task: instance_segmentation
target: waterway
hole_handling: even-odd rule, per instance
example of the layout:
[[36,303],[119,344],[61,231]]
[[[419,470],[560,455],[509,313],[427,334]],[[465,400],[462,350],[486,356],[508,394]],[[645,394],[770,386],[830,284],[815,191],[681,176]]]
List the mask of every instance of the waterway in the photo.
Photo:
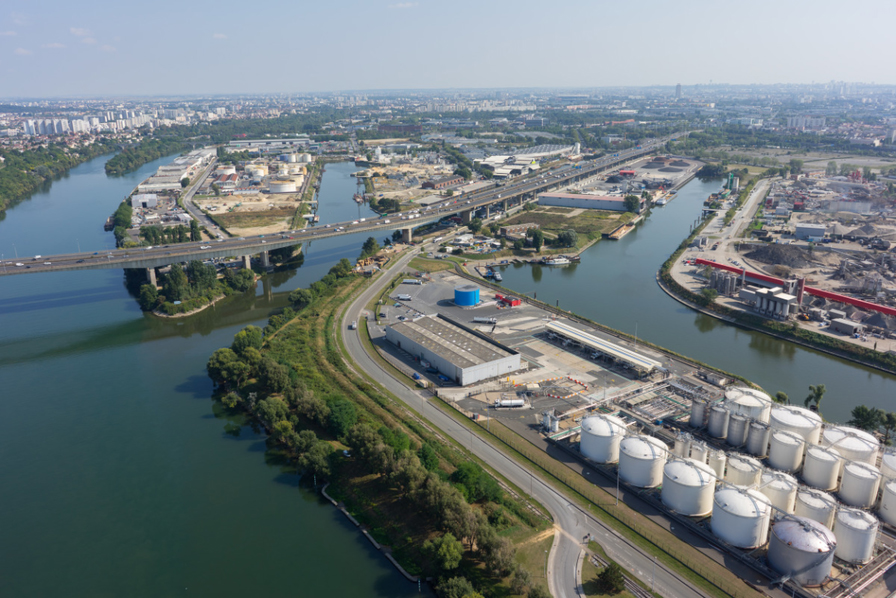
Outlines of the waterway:
[[[0,582],[3,596],[145,596],[196,595],[411,596],[416,590],[331,505],[299,485],[296,474],[266,460],[264,436],[215,412],[204,364],[215,349],[229,345],[235,332],[249,324],[264,326],[269,315],[285,306],[288,292],[319,279],[338,259],[358,255],[363,236],[316,241],[306,246],[303,267],[269,276],[255,293],[229,299],[192,318],[168,322],[142,313],[126,290],[120,269],[0,277]],[[131,175],[109,179],[102,170],[108,155],[80,165],[49,189],[11,208],[0,225],[0,251],[6,261],[17,255],[49,254],[114,247],[112,235],[101,230],[105,219],[138,182],[171,158],[150,163]],[[352,164],[328,165],[319,197],[322,223],[372,215],[351,199],[356,190]]]
[[854,405],[866,405],[894,411],[893,397],[896,393],[896,378],[825,354],[730,325],[687,308],[670,297],[658,287],[654,277],[661,265],[688,235],[707,196],[718,189],[719,182],[702,182],[695,179],[682,188],[669,204],[654,209],[644,223],[619,241],[603,240],[584,252],[580,263],[561,268],[516,264],[502,269],[504,286],[565,309],[727,371],[738,374],[760,385],[769,392],[785,391],[793,403],[802,404],[810,384],[826,384],[827,392],[820,406],[827,420],[846,422]]

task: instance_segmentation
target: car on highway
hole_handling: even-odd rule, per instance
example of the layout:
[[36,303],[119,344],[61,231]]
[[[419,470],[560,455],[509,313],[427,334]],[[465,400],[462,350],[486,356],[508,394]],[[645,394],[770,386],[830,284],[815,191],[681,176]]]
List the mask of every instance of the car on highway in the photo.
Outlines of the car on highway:
[[86,260],[82,259],[78,259],[76,263],[82,263]]
[[52,265],[51,262],[44,262],[44,265],[48,265],[46,266]]
[[200,249],[209,249],[212,247],[209,245],[204,245],[200,246]]
[[15,266],[18,267],[22,267],[26,264],[22,263],[16,263]]

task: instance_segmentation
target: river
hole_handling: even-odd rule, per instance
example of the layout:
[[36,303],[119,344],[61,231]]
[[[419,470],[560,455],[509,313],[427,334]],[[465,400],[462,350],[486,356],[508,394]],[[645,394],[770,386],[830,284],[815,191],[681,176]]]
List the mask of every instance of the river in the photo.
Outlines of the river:
[[[265,460],[265,437],[217,413],[210,399],[212,386],[205,373],[205,362],[215,349],[229,345],[235,332],[249,324],[264,326],[269,315],[285,305],[288,292],[319,279],[340,257],[356,257],[364,238],[353,236],[311,243],[302,268],[269,276],[256,292],[227,300],[191,319],[166,321],[143,314],[126,291],[121,269],[24,275],[0,278],[0,587],[4,596],[168,596],[180,592],[203,596],[258,595],[409,596],[418,592],[328,502],[298,485],[297,475]],[[102,232],[103,221],[136,184],[171,158],[150,163],[131,175],[109,179],[103,171],[107,155],[78,166],[49,189],[13,207],[0,224],[0,251],[7,261],[15,256],[107,249],[115,245],[111,233]],[[352,164],[328,165],[320,193],[322,223],[372,215],[351,199],[356,189]]]
[[854,406],[863,404],[893,411],[896,377],[764,335],[732,326],[687,308],[664,293],[657,285],[655,276],[661,265],[689,233],[689,228],[699,216],[703,200],[720,186],[718,182],[702,182],[695,179],[682,188],[668,205],[655,208],[643,224],[619,241],[602,240],[583,253],[581,263],[561,268],[516,264],[502,269],[503,285],[521,294],[537,294],[537,299],[565,309],[727,371],[738,374],[760,385],[771,394],[780,391],[787,393],[792,403],[802,404],[810,384],[826,384],[827,392],[821,404],[821,411],[827,420],[846,422]]

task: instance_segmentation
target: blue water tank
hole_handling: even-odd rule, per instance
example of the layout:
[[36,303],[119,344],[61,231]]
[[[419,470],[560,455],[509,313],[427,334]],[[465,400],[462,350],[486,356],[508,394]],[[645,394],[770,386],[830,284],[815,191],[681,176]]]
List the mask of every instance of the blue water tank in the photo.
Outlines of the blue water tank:
[[471,307],[480,304],[480,288],[474,285],[463,285],[455,288],[454,297],[455,305],[463,307]]

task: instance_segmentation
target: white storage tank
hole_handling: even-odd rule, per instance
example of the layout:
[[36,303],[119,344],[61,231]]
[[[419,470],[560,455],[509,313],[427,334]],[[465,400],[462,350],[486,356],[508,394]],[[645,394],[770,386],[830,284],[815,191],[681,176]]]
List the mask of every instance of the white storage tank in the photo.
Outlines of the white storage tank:
[[863,564],[868,562],[873,557],[873,551],[879,528],[879,521],[870,513],[857,509],[841,507],[836,516],[833,530],[837,540],[837,546],[835,554],[838,558],[849,563]]
[[846,461],[860,461],[872,465],[876,465],[881,443],[871,434],[863,430],[846,426],[832,426],[824,428],[821,445],[834,447]]
[[278,179],[269,183],[269,191],[272,193],[294,193],[298,190],[295,181],[288,179]]
[[[768,471],[762,474],[759,490],[768,498],[771,505],[787,514],[793,514],[795,506],[796,497],[799,486],[796,479],[788,474],[781,472]],[[773,512],[772,517],[776,518],[780,516],[781,512]]]
[[580,452],[590,460],[600,463],[616,463],[619,459],[619,446],[625,434],[626,426],[622,420],[612,415],[600,415],[586,418],[582,421],[581,429]]
[[691,434],[683,433],[676,434],[673,451],[675,456],[683,458],[687,458],[690,454],[690,449],[692,438]]
[[768,555],[769,564],[775,570],[789,577],[802,586],[820,586],[830,574],[837,543],[834,533],[827,527],[811,519],[793,517],[789,517],[779,521],[772,526],[769,542]]
[[896,480],[892,479],[884,481],[880,506],[878,512],[880,519],[892,526],[896,526]]
[[724,541],[736,547],[750,549],[762,546],[767,540],[769,526],[770,510],[766,497],[756,490],[730,487],[717,490],[714,497],[711,522],[711,528],[714,535]]
[[713,492],[715,488],[715,474],[709,466],[703,463],[689,459],[674,459],[665,463],[663,470],[662,501],[669,508],[678,513],[689,516],[701,516],[709,514],[712,510]]
[[720,450],[712,450],[708,457],[708,466],[712,469],[719,480],[724,479],[727,457],[725,452]]
[[864,508],[871,508],[876,501],[881,481],[880,471],[872,465],[857,461],[850,461],[843,466],[843,474],[839,491],[839,497],[845,503],[853,507]]
[[793,406],[773,406],[771,411],[769,423],[773,429],[789,431],[799,435],[809,444],[818,444],[821,432],[822,420],[819,414],[803,407]]
[[650,488],[658,486],[662,482],[663,466],[667,457],[667,446],[657,438],[641,435],[632,435],[624,438],[621,443],[619,450],[619,475],[622,480],[634,486],[644,488]]
[[768,422],[773,401],[767,394],[759,390],[746,387],[736,387],[728,389],[725,393],[725,401],[728,408],[731,413],[741,415],[749,419],[766,423]]
[[729,454],[725,477],[725,481],[738,486],[751,487],[757,486],[760,482],[763,467],[756,459],[742,454]]
[[690,446],[690,457],[691,459],[705,463],[708,457],[709,449],[705,443],[698,440],[693,440]]
[[896,479],[896,449],[892,448],[886,448],[881,460],[881,472],[884,478],[889,479]]
[[806,443],[802,436],[796,434],[788,431],[776,429],[771,434],[769,448],[768,463],[772,468],[788,472],[793,472],[799,469],[802,463],[804,451]]
[[745,416],[738,414],[730,414],[729,421],[727,439],[728,444],[734,447],[741,447],[746,443],[748,430],[749,420]]
[[837,509],[837,501],[828,493],[812,489],[804,488],[797,491],[794,513],[796,516],[812,519],[822,524],[830,529],[833,527],[835,514]]
[[706,409],[707,405],[704,399],[697,398],[692,400],[689,424],[692,427],[698,428],[703,426],[706,415]]
[[765,457],[768,451],[768,447],[770,439],[771,429],[767,424],[760,422],[752,421],[749,426],[746,447],[747,452],[758,457]]
[[838,479],[843,460],[836,449],[823,447],[818,445],[812,445],[807,448],[801,475],[804,482],[809,486],[825,490],[836,490],[838,486]]
[[727,435],[729,420],[729,411],[723,405],[717,404],[710,408],[707,430],[710,436],[717,438],[725,438]]

